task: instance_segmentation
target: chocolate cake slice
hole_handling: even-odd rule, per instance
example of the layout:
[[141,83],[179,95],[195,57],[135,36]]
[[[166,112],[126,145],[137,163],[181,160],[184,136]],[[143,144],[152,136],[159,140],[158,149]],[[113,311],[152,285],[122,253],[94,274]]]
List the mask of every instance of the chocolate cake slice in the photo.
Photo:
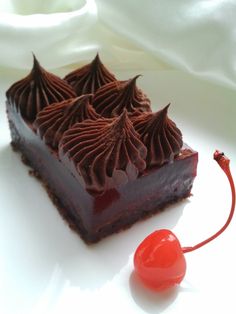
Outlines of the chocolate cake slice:
[[[13,147],[21,153],[25,161],[32,167],[34,174],[42,180],[50,196],[63,216],[74,230],[88,243],[94,243],[105,237],[128,227],[137,221],[155,213],[169,204],[176,202],[189,196],[197,170],[198,154],[183,142],[181,132],[167,114],[168,106],[155,113],[152,112],[146,95],[136,88],[136,78],[131,81],[116,81],[115,91],[127,89],[129,94],[114,92],[114,81],[97,88],[93,97],[93,90],[86,90],[87,94],[78,97],[67,82],[43,70],[35,58],[33,70],[28,77],[14,84],[7,92],[7,111],[11,133]],[[83,80],[79,75],[80,85]],[[100,110],[96,111],[99,106]]]

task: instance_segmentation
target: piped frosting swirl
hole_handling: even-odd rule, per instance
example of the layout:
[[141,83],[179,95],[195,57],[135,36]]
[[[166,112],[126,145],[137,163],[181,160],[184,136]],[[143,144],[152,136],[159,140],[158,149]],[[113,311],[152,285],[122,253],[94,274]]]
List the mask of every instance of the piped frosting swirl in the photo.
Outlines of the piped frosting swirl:
[[59,142],[62,136],[65,131],[76,123],[81,122],[87,119],[95,120],[100,117],[95,111],[90,102],[91,95],[87,94],[79,97],[66,100],[59,103],[55,103],[51,105],[46,107],[41,111],[37,115],[34,125],[38,133],[44,139],[45,143],[49,145],[54,148],[57,148]]
[[63,78],[72,86],[78,96],[89,93],[95,93],[96,90],[102,86],[108,83],[116,80],[115,76],[107,69],[101,61],[98,53],[92,62],[78,69],[73,71],[67,75]]
[[146,95],[136,85],[136,80],[141,75],[138,75],[133,78],[129,80],[125,81],[115,81],[107,84],[98,89],[94,96],[92,103],[96,111],[100,114],[105,117],[112,117],[120,115],[123,112],[124,108],[130,113],[134,112],[137,110],[143,112],[151,112],[150,101]]
[[138,175],[145,169],[146,165],[145,159],[147,152],[146,148],[139,138],[138,134],[134,129],[132,124],[128,117],[126,109],[120,116],[112,119],[99,119],[95,121],[89,120],[76,124],[64,133],[59,146],[59,154],[63,160],[65,155],[68,159],[72,161],[80,175],[82,176],[87,190],[93,194],[102,194],[108,188],[117,187],[137,178]]
[[182,138],[182,134],[176,125],[172,120],[168,118],[167,114],[169,106],[169,104],[161,110],[155,113],[144,113],[138,116],[134,117],[133,122],[134,127],[136,131],[140,134],[142,142],[144,143],[147,148],[147,156],[146,161],[148,167],[155,166],[159,166],[174,159],[175,156],[178,155],[183,144]]
[[55,75],[48,72],[41,67],[35,56],[33,56],[34,58],[33,68],[32,69],[28,76],[17,82],[10,87],[6,93],[7,98],[20,112],[23,118],[24,118],[31,122],[35,119],[37,113],[45,107],[53,103],[58,102],[69,98],[76,97],[75,93],[69,84],[61,79]]
[[109,72],[101,62],[98,55],[91,63],[67,75],[66,79],[76,90],[80,97],[76,97],[76,93],[70,85],[65,81],[43,69],[35,57],[32,70],[28,76],[12,85],[6,93],[9,104],[14,106],[25,120],[33,123],[33,131],[37,131],[40,136],[54,151],[59,153],[59,158],[68,166],[76,169],[75,176],[79,175],[79,180],[82,178],[86,188],[92,195],[101,195],[108,189],[117,188],[136,178],[147,168],[162,165],[173,160],[179,154],[183,144],[181,132],[176,125],[167,115],[169,105],[156,113],[152,113],[149,99],[136,85],[136,81],[139,75],[127,81],[117,81],[114,75]]

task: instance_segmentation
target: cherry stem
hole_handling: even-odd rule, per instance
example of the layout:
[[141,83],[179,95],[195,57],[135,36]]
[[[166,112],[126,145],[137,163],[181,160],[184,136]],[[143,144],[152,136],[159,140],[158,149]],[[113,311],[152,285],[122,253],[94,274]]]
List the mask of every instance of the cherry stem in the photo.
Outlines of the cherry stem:
[[183,253],[186,253],[191,252],[205,245],[216,238],[224,232],[229,225],[233,217],[235,209],[235,187],[233,179],[231,173],[229,165],[230,164],[230,160],[221,152],[217,150],[216,150],[214,154],[214,158],[225,173],[228,179],[231,189],[232,197],[232,201],[230,213],[226,222],[222,228],[217,232],[213,235],[207,239],[191,247],[183,247],[182,249]]

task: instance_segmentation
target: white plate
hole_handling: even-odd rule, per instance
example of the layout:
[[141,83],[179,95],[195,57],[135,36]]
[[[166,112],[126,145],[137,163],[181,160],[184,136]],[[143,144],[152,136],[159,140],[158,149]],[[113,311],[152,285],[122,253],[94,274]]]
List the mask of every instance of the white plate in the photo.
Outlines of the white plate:
[[[194,245],[220,228],[226,220],[230,207],[230,192],[226,178],[212,158],[215,148],[223,149],[232,160],[232,170],[236,175],[236,130],[235,121],[236,113],[235,92],[194,78],[187,74],[170,70],[161,70],[156,72],[142,71],[144,75],[139,84],[150,96],[157,109],[171,102],[169,114],[183,131],[185,141],[200,153],[198,175],[193,188],[193,197],[143,222],[137,224],[127,231],[112,236],[93,246],[86,246],[77,235],[70,230],[59,215],[39,182],[34,178],[29,176],[27,167],[22,164],[18,155],[12,151],[9,145],[10,139],[5,112],[4,93],[8,85],[24,74],[11,72],[1,76],[0,155],[0,200],[1,204],[0,237],[0,312],[4,314],[37,313],[130,313],[201,313],[233,313],[236,309],[235,296],[236,266],[236,216],[225,234],[207,246],[186,255],[188,267],[186,276],[179,288],[159,295],[143,288],[132,274],[132,258],[135,248],[146,235],[158,228],[171,228],[178,236],[183,246]],[[118,77],[126,78],[138,73],[125,72],[119,73]]]

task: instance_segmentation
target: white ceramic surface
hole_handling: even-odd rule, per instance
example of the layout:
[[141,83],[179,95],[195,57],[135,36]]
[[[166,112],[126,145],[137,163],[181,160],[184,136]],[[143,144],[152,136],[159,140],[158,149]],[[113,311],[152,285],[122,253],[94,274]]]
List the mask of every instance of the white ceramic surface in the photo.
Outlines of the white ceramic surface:
[[[187,74],[170,70],[162,70],[155,72],[141,71],[145,75],[140,80],[140,85],[150,96],[157,109],[172,102],[169,114],[183,131],[185,141],[199,152],[199,161],[198,176],[195,181],[192,197],[143,222],[138,223],[127,231],[109,237],[96,245],[86,246],[77,235],[72,232],[61,218],[42,187],[36,179],[28,175],[28,168],[22,164],[18,154],[14,153],[9,145],[10,139],[5,112],[5,89],[23,73],[1,72],[0,91],[0,245],[0,313],[5,314],[51,313],[55,314],[92,313],[136,313],[166,313],[170,314],[197,313],[234,313],[236,309],[235,296],[236,266],[236,217],[225,233],[215,241],[197,251],[186,255],[188,268],[186,276],[179,288],[159,295],[143,288],[132,273],[132,258],[135,248],[146,235],[158,228],[171,228],[178,236],[183,246],[193,245],[216,231],[226,220],[230,206],[230,191],[225,177],[211,157],[216,147],[224,151],[231,159],[233,173],[236,178],[236,130],[235,121],[236,113],[235,92],[194,78]],[[118,78],[130,77],[140,71],[119,73]]]

